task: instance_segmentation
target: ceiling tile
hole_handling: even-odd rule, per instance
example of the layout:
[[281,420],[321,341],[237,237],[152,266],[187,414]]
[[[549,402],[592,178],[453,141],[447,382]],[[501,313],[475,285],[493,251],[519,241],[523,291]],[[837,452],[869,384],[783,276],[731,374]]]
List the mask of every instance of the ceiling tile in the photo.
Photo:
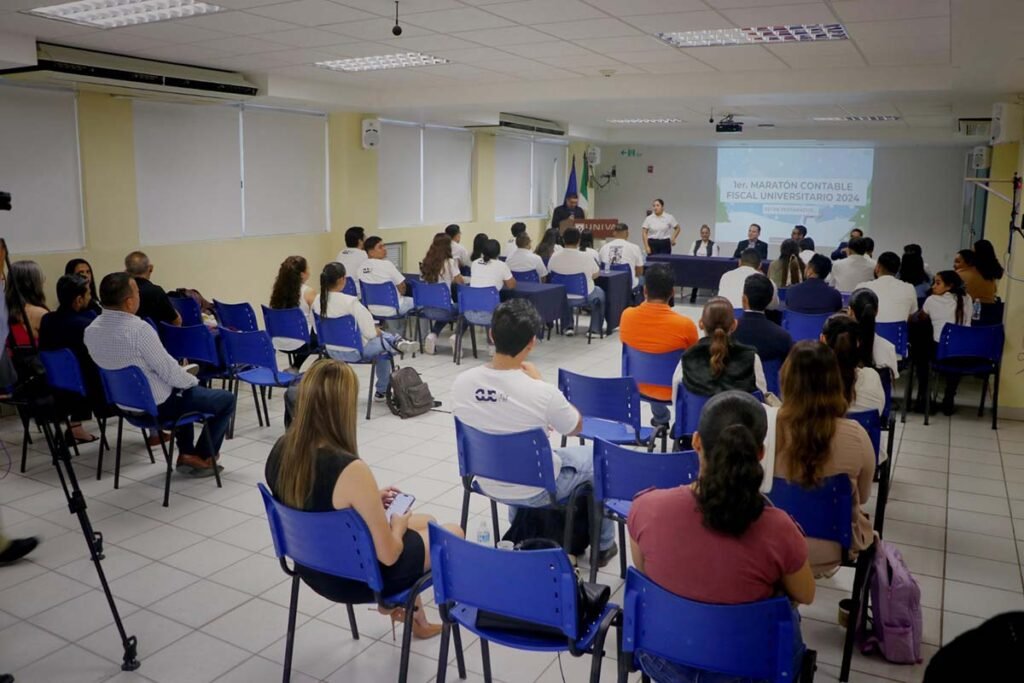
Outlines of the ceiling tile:
[[443,10],[410,15],[406,23],[441,32],[452,32],[508,26],[512,25],[509,21],[479,9],[468,7],[455,9]]
[[575,21],[558,22],[546,24],[535,24],[534,28],[560,38],[572,40],[639,35],[641,31],[617,19],[606,18]]
[[504,73],[508,73],[527,80],[540,80],[563,77],[575,77],[573,73],[531,60],[523,58],[511,57],[509,59],[499,62],[488,63],[486,68]]
[[933,17],[949,15],[949,0],[902,0],[898,2],[891,0],[833,0],[832,5],[839,18],[845,22],[854,22],[888,20]]
[[[400,0],[400,19],[415,13],[464,7],[458,0]],[[395,7],[394,3],[386,0],[338,0],[344,4],[368,12],[388,17],[393,21]]]
[[207,45],[202,47],[192,44],[186,45],[168,45],[145,50],[136,54],[147,58],[187,64],[207,66],[210,60],[225,56],[223,52]]
[[663,47],[664,43],[652,36],[626,36],[605,38],[595,41],[578,41],[578,44],[586,46],[603,53],[618,53],[648,51]]
[[249,36],[235,36],[209,41],[202,41],[193,44],[207,46],[221,50],[228,56],[234,56],[274,51],[282,48],[280,44]]
[[447,58],[455,62],[469,64],[482,63],[505,60],[511,58],[510,54],[504,51],[487,47],[474,47],[476,48],[452,50],[436,50],[431,53],[435,56]]
[[448,64],[418,68],[417,73],[431,74],[465,82],[483,82],[493,80],[507,80],[506,75],[489,70],[465,64]]
[[[762,7],[787,4],[793,4],[806,3],[811,4],[819,2],[821,0],[704,0],[711,8],[720,9]],[[903,0],[892,0],[898,2]]]
[[911,65],[948,63],[950,59],[950,19],[945,17],[921,19],[850,23],[847,27],[850,37],[864,55],[870,65]]
[[67,36],[82,36],[98,32],[95,28],[82,26],[70,23],[21,14],[14,13],[5,15],[0,20],[0,25],[5,31],[34,36],[40,39],[48,39],[52,40]]
[[676,63],[690,61],[694,61],[693,58],[680,51],[666,46],[666,47],[656,50],[624,53],[616,56],[619,60],[629,64],[645,65],[649,64],[666,63]]
[[554,57],[560,56],[583,55],[595,54],[582,47],[571,43],[559,41],[551,41],[544,43],[538,43],[520,46],[516,45],[504,46],[503,49],[514,54],[529,58]]
[[[598,66],[600,65],[588,66],[583,65],[570,67],[573,71],[591,77],[599,77],[613,78],[628,75],[642,74],[646,72],[639,67],[619,63],[608,66]],[[611,68],[615,73],[609,76],[601,72]]]
[[522,0],[514,2],[505,3],[487,7],[488,11],[524,24],[547,23],[560,21],[581,20],[596,18],[605,18],[605,14],[591,6],[583,3],[579,0]]
[[649,15],[623,18],[626,22],[640,30],[649,33],[730,28],[734,28],[733,24],[715,11],[700,11],[698,12],[680,12],[656,15]]
[[121,34],[115,31],[102,31],[96,33],[80,36],[70,36],[62,40],[63,44],[103,51],[118,53],[130,53],[164,45],[164,43],[150,39]]
[[441,34],[433,34],[418,37],[394,39],[381,42],[390,46],[394,52],[428,52],[432,53],[436,50],[443,50],[466,49],[476,47],[475,43],[459,38]]
[[742,27],[790,24],[834,23],[838,21],[829,8],[822,2],[806,3],[798,4],[789,4],[767,7],[728,9],[721,10],[721,14],[731,21],[737,26]]
[[259,34],[261,39],[296,47],[317,47],[342,44],[348,42],[357,42],[356,38],[339,34],[316,28],[296,28],[287,30]]
[[620,17],[657,14],[662,13],[706,10],[707,6],[700,0],[588,0],[589,4],[614,16]]
[[394,48],[385,44],[374,42],[361,41],[354,43],[347,43],[327,48],[324,48],[336,54],[338,58],[351,57],[363,57],[389,54],[394,53]]
[[263,6],[275,4],[279,4],[281,0],[215,0],[217,5],[231,9],[246,9],[259,6]]
[[483,29],[474,31],[460,32],[453,35],[481,44],[494,46],[517,45],[550,41],[553,36],[524,26],[511,26],[506,28]]
[[233,11],[193,17],[173,22],[215,30],[234,35],[248,35],[295,28],[294,24],[276,20],[241,11]]
[[637,68],[643,69],[646,73],[659,74],[686,73],[707,72],[714,71],[711,67],[691,58],[684,61],[679,61],[636,64]]
[[[393,39],[392,29],[394,24],[392,19],[379,18],[365,20],[323,25],[320,29],[363,40],[389,40]],[[433,34],[429,30],[403,22],[403,39]]]
[[296,0],[291,2],[255,8],[249,11],[254,14],[284,21],[303,26],[315,26],[374,18],[370,13],[336,4],[327,0]]
[[783,69],[787,68],[785,64],[761,46],[724,46],[718,47],[691,48],[683,50],[683,52],[721,71],[746,71]]
[[867,64],[850,41],[829,41],[811,43],[778,45],[767,47],[773,54],[781,59],[789,66],[797,69],[818,68],[862,67]]
[[579,67],[595,67],[594,71],[596,72],[598,67],[606,67],[610,68],[625,67],[623,63],[604,55],[592,53],[584,55],[575,55],[544,57],[537,57],[537,61],[553,66],[570,69],[579,70]]
[[175,21],[125,27],[117,29],[116,33],[123,35],[175,44],[198,42],[204,40],[211,40],[226,37],[225,33]]

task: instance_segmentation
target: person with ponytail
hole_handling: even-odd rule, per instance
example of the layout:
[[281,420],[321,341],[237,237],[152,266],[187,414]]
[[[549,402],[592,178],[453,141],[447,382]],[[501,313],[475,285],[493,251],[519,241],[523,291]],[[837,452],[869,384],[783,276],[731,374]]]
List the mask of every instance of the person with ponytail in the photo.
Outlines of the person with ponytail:
[[[710,604],[745,604],[783,595],[799,605],[813,602],[816,586],[808,559],[808,545],[801,530],[788,514],[767,504],[760,490],[764,474],[761,464],[768,425],[764,407],[748,393],[728,390],[711,398],[703,408],[692,446],[699,456],[700,471],[697,481],[687,486],[642,492],[633,500],[627,523],[634,566],[662,588],[684,598]],[[721,678],[642,653],[639,661],[644,672],[656,681],[735,681],[734,677]],[[794,629],[796,670],[804,652],[798,628]],[[794,607],[794,622],[800,622]]]
[[[973,312],[973,299],[966,291],[964,282],[956,270],[944,270],[935,274],[932,287],[932,293],[923,304],[918,322],[918,334],[910,337],[914,350],[914,357],[919,375],[918,399],[914,409],[920,412],[924,412],[924,398],[928,389],[928,371],[930,362],[934,357],[936,347],[941,338],[942,330],[946,324],[970,326]],[[943,414],[950,415],[954,412],[954,399],[961,375],[946,375],[946,382],[942,408]]]
[[[737,325],[732,305],[728,299],[717,296],[710,299],[703,309],[699,325],[706,335],[683,352],[681,365],[682,381],[689,392],[702,396],[709,396],[732,389],[749,392],[756,390],[767,391],[763,368],[754,348],[736,341],[731,337]],[[679,383],[674,380],[673,387]]]
[[379,402],[385,400],[393,368],[392,358],[393,354],[403,354],[418,349],[418,344],[393,333],[382,331],[367,308],[355,297],[343,292],[347,277],[345,266],[338,262],[331,262],[325,266],[320,276],[320,293],[317,313],[322,318],[334,318],[352,316],[362,336],[363,346],[363,355],[350,348],[326,345],[327,354],[332,358],[348,362],[369,361],[376,358],[375,373],[376,377],[374,399]]
[[899,377],[898,366],[898,357],[893,343],[876,333],[876,320],[879,307],[879,297],[872,289],[860,288],[851,293],[848,305],[849,316],[858,323],[859,349],[862,366],[888,369],[894,379]]
[[[271,309],[281,309],[300,308],[306,320],[310,331],[312,347],[316,347],[315,331],[311,307],[316,298],[316,291],[307,284],[309,273],[307,260],[301,256],[289,256],[281,264],[272,289],[269,305]],[[295,368],[299,368],[310,354],[310,346],[297,339],[274,339],[274,347],[290,355]]]
[[[844,394],[844,384],[835,353],[822,342],[805,340],[795,344],[781,369],[780,386],[784,399],[776,419],[775,475],[806,488],[819,487],[826,477],[842,474],[849,476],[852,486],[852,543],[850,552],[853,556],[873,543],[872,523],[860,507],[870,499],[875,465],[874,449],[866,432],[857,422],[845,418],[849,405]],[[827,574],[839,566],[843,555],[838,544],[820,539],[808,539],[810,562],[816,576]]]
[[[434,236],[432,244],[420,265],[421,275],[425,283],[445,283],[451,290],[457,285],[464,284],[465,280],[461,274],[458,262],[453,255],[453,241],[447,233],[441,232]],[[448,323],[442,321],[431,323],[431,331],[424,339],[424,352],[431,355],[435,354],[438,335]],[[451,313],[457,313],[458,309],[453,303]],[[454,334],[451,341],[454,347]]]
[[885,405],[885,395],[878,371],[865,361],[862,351],[861,331],[859,325],[852,317],[839,313],[832,316],[826,321],[819,340],[828,345],[836,355],[843,383],[844,397],[848,403],[848,412],[852,413],[870,410],[876,410],[881,416]]
[[781,243],[779,258],[773,261],[769,267],[768,276],[777,287],[782,288],[797,284],[803,281],[806,265],[801,259],[799,243],[792,239],[787,239]]

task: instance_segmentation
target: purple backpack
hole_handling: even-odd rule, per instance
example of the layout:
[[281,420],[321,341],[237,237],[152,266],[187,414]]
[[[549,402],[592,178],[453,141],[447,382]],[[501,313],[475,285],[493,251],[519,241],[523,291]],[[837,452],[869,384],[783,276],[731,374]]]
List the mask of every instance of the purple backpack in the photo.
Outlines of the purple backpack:
[[874,558],[868,570],[865,584],[870,595],[871,617],[862,613],[858,633],[861,651],[866,654],[878,651],[889,662],[904,664],[921,663],[922,615],[920,600],[920,590],[896,546],[877,539]]

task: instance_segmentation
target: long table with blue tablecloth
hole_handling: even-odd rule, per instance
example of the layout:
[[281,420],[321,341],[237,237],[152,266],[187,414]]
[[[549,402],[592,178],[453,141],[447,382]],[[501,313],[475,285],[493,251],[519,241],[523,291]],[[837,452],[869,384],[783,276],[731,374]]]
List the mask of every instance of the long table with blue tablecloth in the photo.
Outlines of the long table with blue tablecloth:
[[[705,257],[677,254],[648,255],[647,260],[648,265],[655,263],[666,263],[672,268],[676,286],[687,288],[694,287],[700,289],[717,289],[721,278],[723,274],[738,267],[738,259],[723,257]],[[767,272],[770,261],[764,260],[762,264],[762,271]]]
[[599,286],[605,291],[605,321],[606,333],[609,334],[619,326],[622,313],[632,303],[632,281],[629,273],[622,271],[612,271],[602,270],[595,282]]
[[566,293],[564,285],[524,282],[517,282],[515,289],[502,289],[500,294],[503,301],[513,298],[522,298],[531,301],[545,323],[553,323],[561,319],[562,312],[566,302]]

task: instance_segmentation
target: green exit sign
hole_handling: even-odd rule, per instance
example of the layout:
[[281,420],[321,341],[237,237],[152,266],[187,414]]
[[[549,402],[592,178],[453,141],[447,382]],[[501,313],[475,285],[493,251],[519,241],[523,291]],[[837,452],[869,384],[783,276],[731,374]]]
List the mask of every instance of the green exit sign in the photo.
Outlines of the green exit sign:
[[642,153],[634,148],[630,148],[626,149],[622,149],[620,152],[620,156],[625,157],[642,157]]

